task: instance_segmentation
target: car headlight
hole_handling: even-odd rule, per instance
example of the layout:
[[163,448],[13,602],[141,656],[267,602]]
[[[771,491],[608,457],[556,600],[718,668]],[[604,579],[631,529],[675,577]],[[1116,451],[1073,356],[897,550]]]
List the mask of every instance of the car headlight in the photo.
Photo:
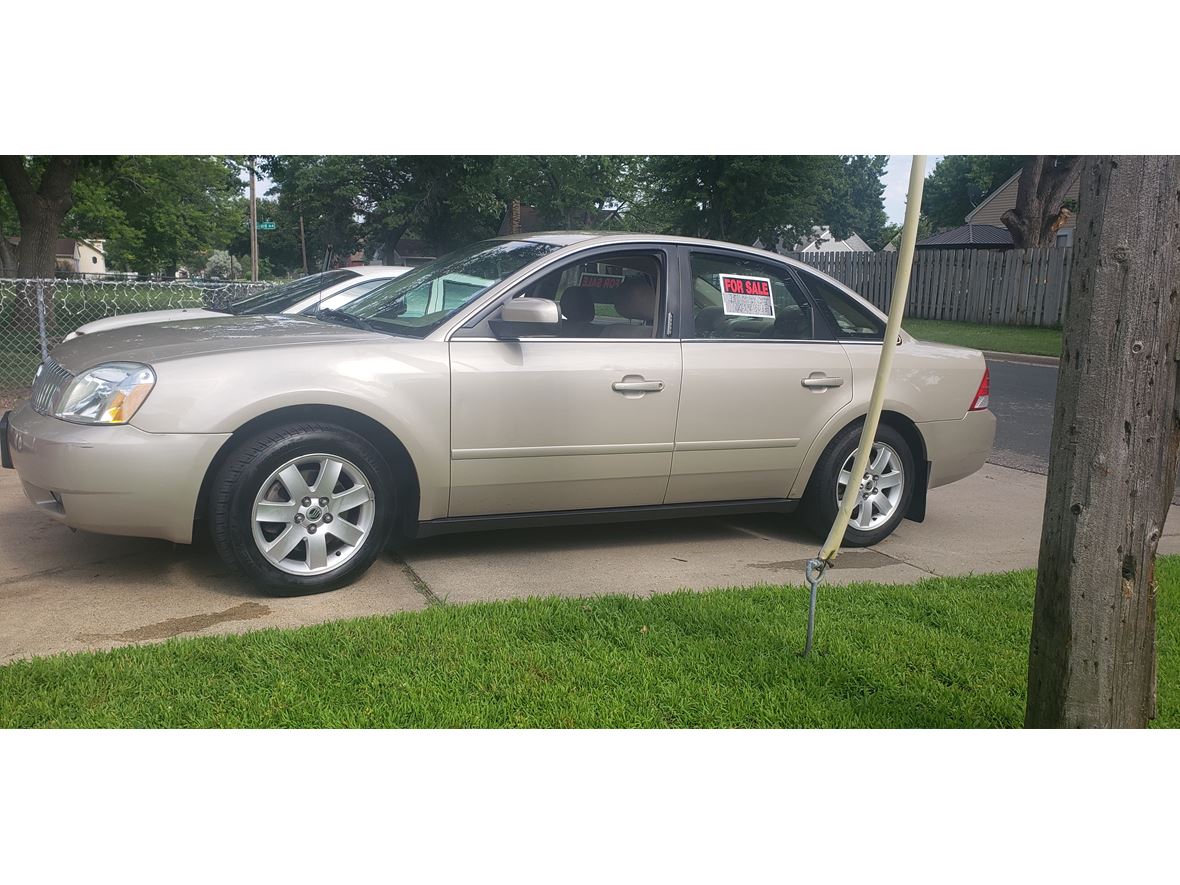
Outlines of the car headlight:
[[156,378],[150,366],[136,363],[113,362],[97,366],[82,373],[72,382],[59,402],[54,416],[69,421],[88,424],[124,424],[131,419],[153,388]]

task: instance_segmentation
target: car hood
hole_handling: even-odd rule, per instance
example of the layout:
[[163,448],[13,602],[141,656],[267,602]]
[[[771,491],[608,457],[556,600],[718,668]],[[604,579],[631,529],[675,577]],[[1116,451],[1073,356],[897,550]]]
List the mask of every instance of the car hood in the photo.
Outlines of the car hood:
[[344,343],[354,341],[388,340],[387,336],[298,316],[275,315],[271,316],[221,316],[203,319],[188,319],[157,323],[132,325],[85,335],[64,342],[53,351],[53,358],[69,371],[76,373],[103,362],[118,361],[153,363],[203,355],[313,344]]
[[221,312],[193,307],[124,314],[101,319],[82,325],[66,339],[71,341],[73,337],[136,325],[165,322],[179,320],[208,318],[226,316]]

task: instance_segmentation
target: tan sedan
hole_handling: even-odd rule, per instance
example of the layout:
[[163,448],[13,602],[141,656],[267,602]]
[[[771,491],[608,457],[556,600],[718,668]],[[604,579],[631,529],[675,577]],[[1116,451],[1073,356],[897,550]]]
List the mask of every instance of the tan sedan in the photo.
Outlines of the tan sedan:
[[867,546],[887,536],[903,518],[924,519],[926,490],[968,476],[986,461],[994,436],[985,362],[977,351],[902,338],[867,474],[848,475],[886,324],[881,313],[840,284],[796,262],[760,250],[704,240],[631,234],[554,233],[481,242],[388,282],[347,306],[311,317],[265,316],[181,320],[94,333],[60,345],[38,371],[30,401],[3,418],[3,464],[16,467],[30,501],[67,524],[90,531],[191,541],[196,521],[207,520],[220,555],[271,593],[298,594],[341,587],[370,565],[395,531],[413,537],[469,529],[801,509],[817,531],[825,531],[845,493],[858,497],[846,543]]

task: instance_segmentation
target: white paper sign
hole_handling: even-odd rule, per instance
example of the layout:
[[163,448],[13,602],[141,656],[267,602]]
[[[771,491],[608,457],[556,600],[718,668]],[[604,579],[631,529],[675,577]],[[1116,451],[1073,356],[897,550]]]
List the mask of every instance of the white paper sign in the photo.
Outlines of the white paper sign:
[[718,275],[723,298],[723,308],[725,315],[774,318],[775,316],[770,278],[725,274]]

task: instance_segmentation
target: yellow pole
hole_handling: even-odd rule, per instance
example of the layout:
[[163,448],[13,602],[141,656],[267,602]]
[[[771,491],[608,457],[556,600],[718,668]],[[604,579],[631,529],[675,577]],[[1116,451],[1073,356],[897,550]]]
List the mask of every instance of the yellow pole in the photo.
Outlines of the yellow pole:
[[[911,272],[924,180],[925,156],[913,156],[911,166],[907,202],[902,231],[898,266],[893,285],[890,309],[874,385],[851,476],[855,477],[864,475],[877,429],[903,317]],[[854,486],[850,481],[835,521],[819,553],[819,559],[828,565],[837,555],[858,496],[859,486]]]
[[[913,156],[912,160],[897,272],[894,280],[889,314],[874,384],[851,475],[863,477],[875,437],[903,317],[911,272],[924,182],[925,156]],[[855,486],[850,482],[846,487],[839,511],[827,537],[816,558],[808,561],[805,571],[806,580],[810,586],[810,596],[806,640],[803,656],[807,657],[812,649],[818,584],[827,568],[837,555],[858,497],[859,484]]]

